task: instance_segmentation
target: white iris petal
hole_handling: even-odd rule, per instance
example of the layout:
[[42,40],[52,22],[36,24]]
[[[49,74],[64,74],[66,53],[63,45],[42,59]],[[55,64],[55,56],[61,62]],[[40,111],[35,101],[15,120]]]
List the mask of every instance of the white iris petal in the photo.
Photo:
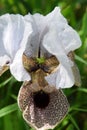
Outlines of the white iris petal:
[[50,25],[50,23],[53,23],[62,24],[60,23],[65,24],[67,23],[67,21],[63,16],[62,14],[61,16],[60,9],[59,7],[56,7],[52,12],[45,16],[42,15],[37,13],[33,15],[34,18],[38,28],[40,35],[42,31],[43,33],[43,31],[46,27]]
[[69,25],[65,25],[64,30],[63,29],[62,33],[59,34],[59,36],[61,39],[61,44],[63,44],[65,51],[66,49],[67,54],[71,51],[73,51],[81,46],[81,41],[79,36],[75,30],[71,27]]
[[13,62],[10,67],[11,72],[18,81],[25,81],[25,80],[29,81],[31,79],[29,73],[24,69],[23,65],[22,61],[23,63],[22,59],[22,56],[25,50],[27,43],[28,45],[28,39],[32,36],[30,35],[34,32],[31,31],[33,31],[31,25],[31,24],[26,22],[25,24],[25,26],[26,24],[25,29],[22,41],[20,47],[15,56]]
[[[52,86],[56,86],[56,80],[58,73],[58,69],[57,71],[45,77],[45,78],[49,84],[50,85]],[[60,81],[60,75],[58,80]]]
[[6,55],[2,56],[0,56],[0,66],[4,66],[6,63],[10,63],[10,58]]
[[[75,81],[74,82],[74,78],[71,67],[72,67],[73,64],[67,56],[67,53],[70,53],[68,52],[67,51],[62,43],[63,37],[60,37],[58,34],[56,27],[52,24],[50,27],[49,31],[45,36],[43,40],[43,45],[48,51],[49,52],[54,55],[56,56],[60,63],[58,74],[56,82],[56,87],[61,88],[65,88],[73,86]],[[78,39],[76,39],[76,36],[74,40],[75,42],[75,43],[72,44],[75,44],[76,42],[76,41],[78,41]],[[59,80],[59,75],[61,78],[60,83]],[[67,38],[68,40],[68,36],[67,34]],[[69,49],[72,50],[72,48]],[[72,42],[72,39],[71,40]]]
[[[29,38],[31,33],[32,33],[32,30],[31,23],[24,22],[26,21],[24,20],[23,16],[19,15],[13,15],[7,14],[0,17],[0,35],[1,39],[0,50],[0,68],[2,68],[5,63],[6,65],[6,62],[10,61],[10,64],[9,62],[11,72],[16,79],[20,81],[30,80],[30,76],[26,71],[23,66],[22,61],[22,56]],[[3,57],[3,61],[2,59]]]
[[10,66],[10,68],[11,72],[18,81],[25,81],[25,80],[29,81],[31,79],[30,76],[24,68],[23,65],[22,61],[22,57],[24,49],[22,49],[18,50],[18,52],[16,54],[13,62]]
[[32,15],[29,14],[24,17],[25,18],[25,22],[26,20],[29,24],[30,22],[33,30],[33,33],[31,35],[28,40],[28,44],[27,42],[26,47],[24,53],[29,57],[37,57],[38,56],[39,44],[40,43],[39,40],[39,34],[36,23]]
[[12,58],[14,58],[16,51],[19,49],[21,41],[23,36],[24,30],[24,21],[22,16],[20,15],[12,15],[6,14],[8,15],[2,16],[2,20],[4,21],[5,25],[3,32],[3,41],[4,47],[8,55]]
[[[49,30],[50,24],[55,24],[60,26],[57,28],[59,31],[60,32],[63,28],[64,25],[67,24],[67,20],[62,16],[64,15],[61,15],[59,6],[58,8],[57,6],[52,12],[45,16],[42,15],[37,13],[33,15],[33,17],[35,21],[38,28],[39,34],[40,43],[39,44],[41,43],[42,44],[43,39],[46,34]],[[46,54],[48,58],[50,56],[49,52],[47,52],[45,48],[42,46],[41,47],[42,52],[41,50],[41,56],[45,55]]]

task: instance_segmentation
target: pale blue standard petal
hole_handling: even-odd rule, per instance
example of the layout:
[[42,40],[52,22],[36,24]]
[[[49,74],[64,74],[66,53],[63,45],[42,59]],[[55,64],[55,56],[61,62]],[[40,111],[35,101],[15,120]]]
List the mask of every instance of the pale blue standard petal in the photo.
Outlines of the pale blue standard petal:
[[[44,38],[43,41],[43,45],[51,54],[55,55],[60,63],[60,64],[59,68],[56,82],[56,86],[57,88],[62,87],[60,88],[65,88],[73,86],[74,83],[74,81],[75,83],[74,78],[71,67],[72,67],[73,64],[72,63],[67,56],[63,46],[61,43],[61,40],[59,39],[58,38],[56,30],[53,28],[50,29],[50,30]],[[60,82],[59,80],[60,78]]]
[[34,14],[33,16],[37,26],[40,34],[42,33],[45,28],[50,27],[48,26],[52,23],[54,23],[61,24],[59,23],[66,24],[67,22],[67,21],[62,14],[61,15],[60,8],[59,7],[55,7],[53,11],[45,16],[42,15],[38,13]]
[[[23,36],[24,30],[24,26],[23,17],[19,15],[15,15],[5,14],[6,15],[2,15],[0,18],[0,42],[1,40],[0,45],[0,56],[4,57],[4,55],[8,55],[6,56],[9,57],[10,61],[9,60],[10,64],[12,62],[17,50],[19,49],[21,41]],[[8,57],[7,59],[5,58],[3,59],[5,60],[4,62],[5,64],[8,60]],[[2,64],[2,61],[0,61],[0,64]]]
[[67,54],[71,51],[73,51],[80,47],[81,46],[81,42],[80,38],[78,34],[73,28],[66,24],[64,27],[64,29],[61,33],[60,32],[58,36],[61,38],[61,43],[64,47],[65,50]]
[[23,37],[25,25],[24,27],[24,21],[22,16],[20,15],[7,14],[2,16],[1,15],[1,19],[0,23],[2,20],[3,28],[4,26],[3,35],[3,41],[4,47],[8,55],[12,58],[14,58],[15,54],[19,48],[20,46],[21,41]]
[[0,47],[0,68],[3,69],[3,66],[7,64],[8,63],[9,63],[10,69],[12,74],[17,80],[22,81],[26,80],[30,80],[30,76],[29,75],[24,68],[22,64],[22,56],[24,51],[29,37],[32,32],[32,28],[30,23],[25,22],[24,17],[20,15],[7,14],[0,17],[0,36],[1,40]]
[[28,43],[28,41],[31,36],[33,32],[32,28],[31,23],[29,23],[25,22],[25,28],[23,37],[20,48],[18,50],[14,58],[13,62],[10,66],[11,73],[12,73],[15,78],[19,81],[29,81],[31,78],[29,74],[24,68],[22,58],[22,56],[25,50],[26,46]]
[[60,8],[59,7],[55,7],[53,11],[47,15],[45,16],[42,15],[38,13],[34,14],[33,17],[36,23],[38,29],[39,35],[40,42],[39,40],[40,43],[39,43],[41,51],[41,56],[49,57],[50,55],[48,51],[47,53],[47,50],[42,46],[42,42],[44,37],[49,30],[49,28],[51,24],[55,24],[59,26],[58,28],[57,26],[58,32],[61,32],[63,29],[65,24],[67,24],[67,21],[63,16],[60,11]]
[[38,29],[35,21],[32,15],[30,14],[26,15],[25,14],[24,18],[26,22],[31,24],[33,32],[28,39],[28,41],[26,45],[25,51],[23,52],[27,55],[25,56],[32,57],[38,57],[39,48],[40,42]]
[[19,49],[15,56],[13,63],[10,65],[10,69],[13,76],[19,81],[29,81],[31,79],[29,74],[28,73],[24,68],[22,61],[22,57],[24,49],[20,49],[20,51]]

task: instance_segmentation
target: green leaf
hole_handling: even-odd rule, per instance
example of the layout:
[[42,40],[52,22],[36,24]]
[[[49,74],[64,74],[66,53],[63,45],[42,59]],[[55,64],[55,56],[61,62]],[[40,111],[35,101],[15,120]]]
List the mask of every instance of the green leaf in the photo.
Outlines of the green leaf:
[[74,130],[74,128],[73,124],[70,124],[67,128],[66,130]]
[[13,104],[12,104],[1,109],[0,112],[0,118],[15,111],[18,109],[17,103]]
[[11,121],[10,115],[6,116],[5,115],[3,119],[4,123],[4,127],[3,125],[4,128],[2,129],[7,130],[12,130],[13,128],[13,123],[15,123]]
[[4,86],[11,81],[13,77],[12,76],[5,81],[0,84],[0,88]]
[[84,41],[86,36],[87,36],[87,10],[84,14],[83,19],[82,23],[83,21],[82,26],[81,33],[83,41]]
[[79,108],[71,108],[74,110],[83,112],[87,112],[87,109]]
[[87,62],[79,56],[77,55],[75,55],[75,59],[81,62],[86,65],[87,65]]
[[79,88],[78,91],[83,91],[81,92],[87,93],[87,88]]
[[76,130],[80,130],[80,129],[77,124],[74,118],[69,114],[68,115],[68,116],[71,121],[76,129]]

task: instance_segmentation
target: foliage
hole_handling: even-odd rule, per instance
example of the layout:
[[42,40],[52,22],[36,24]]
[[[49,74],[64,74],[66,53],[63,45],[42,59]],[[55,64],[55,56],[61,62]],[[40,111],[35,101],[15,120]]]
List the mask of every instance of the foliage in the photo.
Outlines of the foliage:
[[[76,51],[75,59],[78,66],[81,74],[82,86],[79,88],[75,86],[71,88],[67,89],[64,90],[65,93],[68,99],[70,104],[70,108],[69,113],[59,126],[58,126],[53,130],[86,130],[87,128],[87,0],[37,0],[39,1],[31,0],[1,0],[0,3],[0,15],[7,13],[19,13],[23,15],[27,14],[29,12],[33,14],[33,13],[37,12],[41,13],[45,15],[51,11],[52,11],[55,6],[60,6],[62,10],[63,15],[66,17],[70,25],[76,30],[77,30],[80,36],[82,41],[82,45],[81,48]],[[8,71],[0,77],[0,130],[31,130],[33,129],[29,127],[22,118],[21,113],[18,108],[16,103],[17,101],[17,95],[20,87],[22,83],[17,82],[13,77],[12,78],[9,71]]]

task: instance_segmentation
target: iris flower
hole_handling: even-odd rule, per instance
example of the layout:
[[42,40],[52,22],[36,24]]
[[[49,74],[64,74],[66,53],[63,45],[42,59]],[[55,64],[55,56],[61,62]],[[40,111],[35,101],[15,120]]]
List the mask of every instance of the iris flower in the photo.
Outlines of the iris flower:
[[[37,123],[41,123],[41,129],[42,128],[46,129],[49,128],[53,128],[54,124],[55,124],[61,120],[66,114],[68,110],[68,105],[67,100],[62,91],[61,88],[67,88],[71,87],[77,82],[79,82],[79,78],[77,78],[76,77],[76,70],[77,72],[79,77],[79,72],[77,68],[75,68],[75,65],[74,60],[71,55],[72,55],[74,50],[75,50],[81,46],[81,41],[79,36],[75,30],[71,27],[69,26],[67,21],[61,13],[59,7],[56,7],[52,12],[45,16],[42,15],[38,13],[31,15],[30,13],[24,16],[17,14],[18,15],[8,14],[2,15],[0,18],[0,75],[6,70],[9,68],[13,76],[19,81],[26,81],[23,85],[19,92],[19,97],[18,99],[19,105],[22,111],[24,111],[24,117],[26,121],[37,129],[40,125]],[[37,95],[36,91],[41,95],[45,95],[43,93],[47,94],[50,100],[48,102],[47,106],[42,109],[43,108],[37,108],[37,104],[34,109],[35,102],[34,99],[37,96],[31,96],[33,95]],[[36,75],[36,71],[40,71],[42,74],[44,71],[45,75],[41,77],[44,79],[43,83],[46,82],[45,87],[35,87],[37,90],[33,90],[33,86],[40,86],[37,79],[34,83],[32,80],[32,73],[33,71]],[[60,111],[60,115],[58,118],[58,114],[57,112],[57,117],[52,116],[51,121],[47,118],[49,112],[57,111],[56,110],[57,108],[59,113]],[[52,62],[50,59],[51,64],[51,67],[48,67],[50,63],[46,61],[51,58],[54,57],[54,61],[56,62]],[[37,109],[37,115],[34,119],[34,113]],[[30,119],[29,115],[33,115],[31,117],[31,122]],[[41,119],[40,122],[35,120],[37,119],[37,120]],[[57,105],[53,105],[53,102],[57,103],[55,104]],[[64,114],[62,109],[64,106],[64,110]],[[53,119],[54,121],[53,126],[52,125]],[[51,92],[50,88],[53,88]],[[52,68],[54,65],[56,67]],[[46,124],[46,128],[45,127],[45,122]],[[27,81],[27,85],[25,85],[26,83]],[[24,93],[23,91],[22,89],[24,89]],[[24,102],[26,102],[25,106]],[[61,114],[61,110],[62,112],[63,114]],[[50,68],[51,70],[49,73]],[[47,111],[47,116],[46,114]]]

